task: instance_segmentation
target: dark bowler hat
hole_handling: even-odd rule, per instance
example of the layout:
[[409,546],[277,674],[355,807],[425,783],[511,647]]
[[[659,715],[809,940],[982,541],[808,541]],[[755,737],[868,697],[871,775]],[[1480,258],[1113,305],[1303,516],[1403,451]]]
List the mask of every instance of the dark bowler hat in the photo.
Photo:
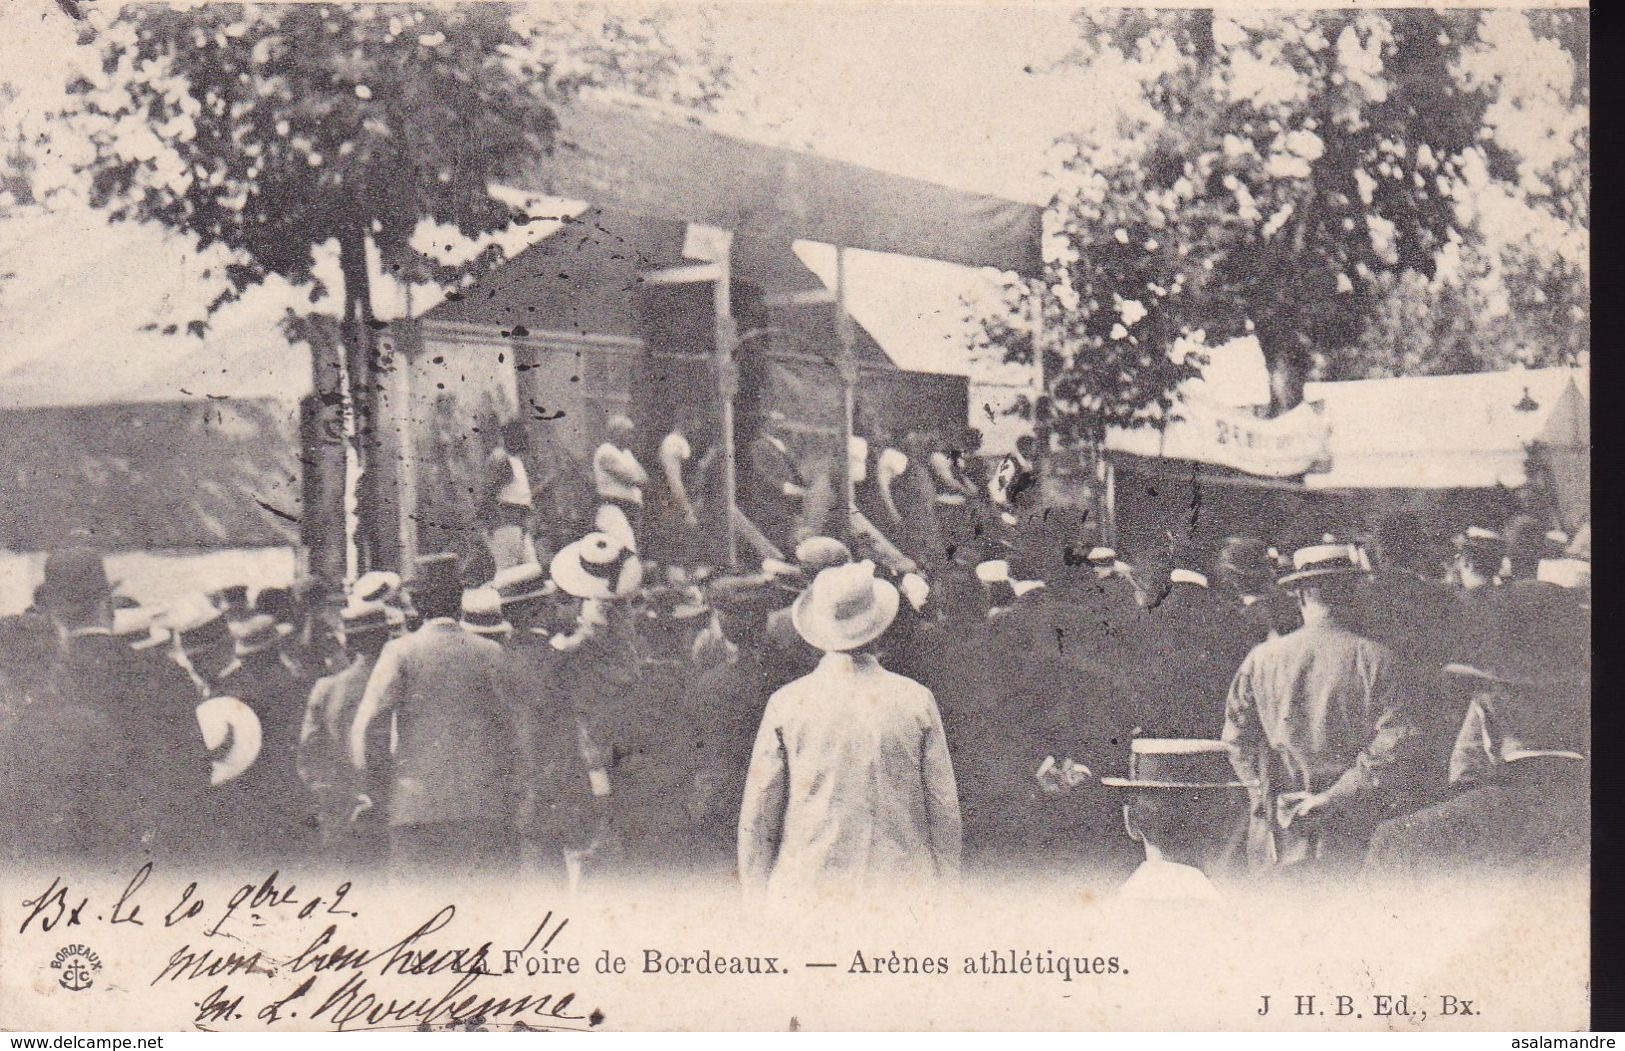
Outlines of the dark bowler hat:
[[460,594],[463,589],[460,560],[455,553],[439,553],[417,557],[409,586],[420,593],[445,593],[454,591]]
[[89,547],[77,546],[53,551],[46,558],[40,596],[51,606],[80,605],[103,598],[111,597],[113,588],[107,576],[102,553]]
[[232,645],[233,637],[224,615],[219,610],[212,610],[200,614],[179,616],[171,625],[175,636],[186,653],[195,653],[211,648]]
[[210,596],[230,615],[234,616],[248,611],[248,589],[246,584],[232,584],[219,589]]
[[1591,667],[1590,616],[1573,591],[1538,579],[1510,582],[1492,590],[1469,628],[1469,637],[1458,641],[1458,659],[1445,666],[1446,673],[1516,685],[1582,684],[1589,679]]
[[296,605],[292,589],[283,587],[266,587],[259,590],[254,599],[253,611],[271,616],[278,623],[292,623],[296,618]]
[[1219,740],[1138,738],[1131,742],[1129,777],[1100,777],[1101,784],[1109,788],[1139,791],[1237,790],[1248,786],[1245,782],[1238,780],[1230,763],[1228,748]]

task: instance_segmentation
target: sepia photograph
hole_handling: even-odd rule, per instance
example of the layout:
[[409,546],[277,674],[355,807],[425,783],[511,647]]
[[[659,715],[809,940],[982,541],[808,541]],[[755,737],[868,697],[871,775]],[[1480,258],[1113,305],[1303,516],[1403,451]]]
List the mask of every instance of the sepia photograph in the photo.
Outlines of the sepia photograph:
[[1584,6],[1132,6],[1004,2],[173,2],[13,0],[0,8],[0,1028],[12,1032],[1054,1030],[1571,1033],[1591,1026],[1590,19]]

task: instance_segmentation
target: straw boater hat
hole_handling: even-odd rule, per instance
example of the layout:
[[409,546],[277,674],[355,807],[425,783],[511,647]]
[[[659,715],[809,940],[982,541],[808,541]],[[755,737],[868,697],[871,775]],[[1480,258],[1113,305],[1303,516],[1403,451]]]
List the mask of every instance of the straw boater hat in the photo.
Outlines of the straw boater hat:
[[379,632],[389,632],[395,627],[399,614],[380,601],[363,601],[351,603],[341,610],[340,618],[345,640]]
[[557,587],[547,576],[546,570],[537,562],[527,562],[500,570],[488,585],[497,592],[504,609],[523,603],[538,600],[549,596],[557,592]]
[[240,657],[263,652],[276,646],[279,641],[292,633],[292,626],[278,623],[269,613],[254,613],[243,619],[229,622],[229,630],[234,640],[234,653]]
[[866,561],[823,569],[792,607],[791,621],[799,635],[814,648],[827,652],[843,652],[858,648],[880,637],[894,621],[899,608],[900,594],[896,586],[875,577],[875,563]]
[[643,571],[642,563],[632,548],[611,535],[601,532],[594,532],[564,547],[553,557],[550,567],[551,576],[561,590],[577,598],[602,600],[623,598],[635,592],[641,586]]
[[1090,549],[1085,556],[1090,565],[1098,569],[1109,569],[1115,567],[1117,560],[1117,551],[1109,546],[1097,546]]
[[465,591],[462,600],[462,615],[459,623],[462,628],[476,634],[486,636],[503,636],[512,633],[512,626],[503,615],[501,597],[494,588],[482,587]]
[[262,728],[257,716],[244,702],[234,697],[214,697],[199,704],[195,710],[197,720],[205,746],[211,752],[226,746],[225,755],[211,761],[211,785],[217,786],[232,780],[248,770],[257,759],[262,747]]
[[977,564],[974,570],[975,577],[985,586],[991,608],[1009,607],[1018,596],[1011,578],[1011,569],[1009,561],[1005,559],[992,559]]
[[1280,578],[1279,586],[1287,587],[1326,577],[1364,575],[1368,573],[1363,557],[1355,545],[1343,543],[1313,545],[1295,550],[1293,557],[1293,571]]
[[1457,545],[1460,549],[1474,548],[1493,555],[1505,552],[1506,542],[1502,534],[1489,528],[1474,525],[1467,528],[1458,540]]
[[382,570],[374,570],[363,574],[357,579],[351,590],[352,597],[356,602],[365,603],[376,602],[390,604],[398,600],[403,581],[398,573]]
[[824,569],[853,562],[853,556],[847,545],[838,539],[826,536],[812,536],[800,542],[793,553],[800,570],[814,577]]
[[1230,763],[1228,748],[1219,740],[1138,738],[1131,741],[1129,773],[1127,777],[1101,777],[1100,782],[1104,787],[1134,791],[1242,790],[1248,785],[1237,778]]
[[139,651],[149,650],[165,644],[171,637],[171,631],[157,623],[156,613],[140,606],[129,606],[114,610],[113,633],[116,637],[126,640],[132,649]]

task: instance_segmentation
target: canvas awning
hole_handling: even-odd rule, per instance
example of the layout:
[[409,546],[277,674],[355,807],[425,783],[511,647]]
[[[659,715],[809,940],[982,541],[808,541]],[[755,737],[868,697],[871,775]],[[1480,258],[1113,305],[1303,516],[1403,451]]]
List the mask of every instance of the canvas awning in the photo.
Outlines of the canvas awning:
[[941,185],[749,140],[632,107],[601,101],[579,100],[557,110],[560,125],[553,154],[536,159],[505,182],[522,191],[581,199],[650,216],[684,220],[778,241],[806,240],[1031,274],[1042,271],[1040,206],[951,189]]
[[1571,450],[1589,461],[1589,433],[1585,418],[1585,371],[1557,368],[1460,375],[1306,384],[1305,400],[1323,402],[1330,429],[1330,469],[1306,475],[1303,482],[1310,489],[1459,489],[1516,488],[1525,485],[1530,452],[1537,441],[1551,450]]
[[1307,402],[1274,419],[1262,419],[1245,409],[1224,405],[1202,396],[1199,388],[1186,391],[1178,404],[1178,416],[1159,429],[1149,426],[1136,429],[1112,428],[1107,431],[1105,446],[1109,453],[1124,453],[1154,459],[1172,459],[1217,465],[1265,478],[1295,478],[1327,461],[1328,425],[1319,405]]

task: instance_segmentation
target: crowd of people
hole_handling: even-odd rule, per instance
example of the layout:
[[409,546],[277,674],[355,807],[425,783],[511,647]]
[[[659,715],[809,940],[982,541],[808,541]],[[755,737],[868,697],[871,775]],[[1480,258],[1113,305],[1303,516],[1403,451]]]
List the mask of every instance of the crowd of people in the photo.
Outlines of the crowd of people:
[[[285,866],[319,862],[448,876],[495,870],[580,884],[646,874],[730,879],[760,891],[951,879],[963,869],[1091,873],[1141,897],[1209,897],[1230,880],[1579,865],[1589,853],[1589,651],[1588,537],[1555,536],[1527,515],[1494,529],[1393,514],[1368,530],[1330,523],[1315,537],[1227,537],[1210,548],[1176,524],[1123,558],[1082,509],[1042,505],[1031,444],[992,468],[967,441],[860,439],[850,448],[855,494],[846,523],[830,523],[830,479],[809,477],[769,419],[743,454],[740,507],[721,517],[680,428],[660,441],[653,473],[634,454],[632,421],[616,418],[591,461],[592,510],[565,543],[536,526],[536,493],[514,432],[488,459],[482,549],[420,557],[406,575],[374,570],[351,582],[334,616],[301,589],[232,587],[158,613],[118,597],[99,552],[79,545],[50,553],[33,609],[0,622],[0,820],[12,863],[181,856]],[[724,566],[721,521],[743,540],[751,571]]]

